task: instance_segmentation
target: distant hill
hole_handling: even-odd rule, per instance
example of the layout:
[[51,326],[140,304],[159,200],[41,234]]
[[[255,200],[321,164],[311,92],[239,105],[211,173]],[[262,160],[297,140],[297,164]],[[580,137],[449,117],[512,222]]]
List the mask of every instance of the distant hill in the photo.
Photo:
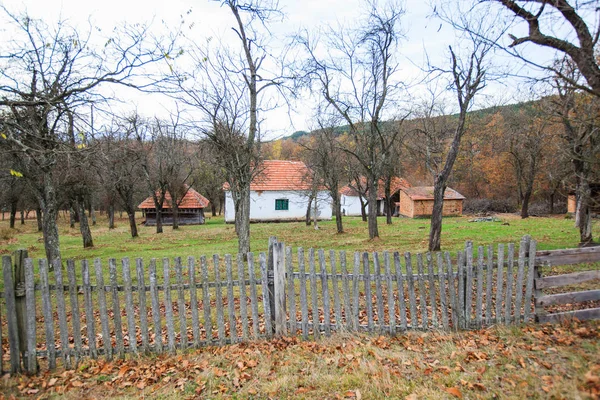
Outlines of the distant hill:
[[[517,111],[523,109],[527,110],[533,108],[541,100],[534,100],[532,101],[522,102],[498,106],[494,106],[472,111],[469,114],[474,117],[483,117],[492,115],[498,112],[502,114]],[[313,131],[307,131],[299,130],[288,136],[283,137],[283,139],[292,139],[294,142],[303,137],[311,135]],[[335,128],[336,133],[341,134],[348,131],[348,125],[344,125]],[[451,116],[458,116],[458,114],[454,114]]]

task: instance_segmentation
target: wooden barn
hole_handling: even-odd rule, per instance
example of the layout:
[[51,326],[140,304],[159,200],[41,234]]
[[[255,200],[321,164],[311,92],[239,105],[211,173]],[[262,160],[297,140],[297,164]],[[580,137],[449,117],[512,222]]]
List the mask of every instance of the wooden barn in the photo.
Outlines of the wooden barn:
[[[179,213],[179,225],[196,225],[205,223],[204,209],[210,204],[209,200],[190,187],[184,197],[179,203],[178,209]],[[138,206],[142,211],[146,218],[145,225],[149,226],[156,225],[156,209],[151,196],[146,199]],[[167,192],[165,198],[162,211],[162,220],[164,225],[172,225],[173,221],[172,200],[169,192]]]
[[[400,200],[398,204],[400,214],[410,218],[431,216],[433,208],[434,198],[433,194],[434,188],[432,187],[411,187],[401,189],[400,196]],[[464,196],[451,188],[447,188],[444,195],[443,212],[443,216],[458,216],[462,215]]]

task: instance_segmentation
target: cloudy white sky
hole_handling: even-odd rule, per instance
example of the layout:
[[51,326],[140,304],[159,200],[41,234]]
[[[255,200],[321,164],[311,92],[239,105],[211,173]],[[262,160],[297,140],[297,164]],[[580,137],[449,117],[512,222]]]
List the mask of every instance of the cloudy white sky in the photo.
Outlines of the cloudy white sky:
[[[203,42],[208,37],[221,38],[226,41],[236,40],[230,33],[234,22],[233,16],[216,1],[202,0],[112,0],[92,1],[70,0],[0,0],[10,11],[25,10],[33,17],[41,18],[51,23],[62,17],[74,25],[88,26],[88,21],[106,32],[125,21],[129,23],[153,21],[154,29],[160,30],[167,26],[177,27],[183,16],[185,23],[187,36]],[[447,45],[461,47],[452,28],[431,16],[431,7],[427,1],[406,0],[406,14],[401,21],[402,29],[406,35],[400,46],[399,62],[400,66],[399,78],[406,82],[418,81],[423,75],[422,68],[425,63],[426,51],[434,65],[444,65],[447,59]],[[287,36],[296,32],[301,28],[313,30],[325,24],[335,24],[340,21],[350,24],[360,16],[362,0],[281,0],[280,4],[285,15],[283,20],[270,26],[274,43],[283,42]],[[262,116],[264,120],[261,128],[268,139],[288,135],[297,130],[307,130],[311,128],[312,105],[315,101],[305,100],[294,104],[293,111],[290,115],[287,109],[279,109]],[[514,93],[519,81],[512,80],[491,84],[477,106],[481,107],[502,102],[512,102],[527,96]],[[149,116],[166,113],[173,107],[172,101],[166,98],[128,93],[128,105]],[[415,87],[410,94],[410,101],[417,101],[420,96],[425,94],[421,87]],[[513,62],[498,55],[498,65]]]

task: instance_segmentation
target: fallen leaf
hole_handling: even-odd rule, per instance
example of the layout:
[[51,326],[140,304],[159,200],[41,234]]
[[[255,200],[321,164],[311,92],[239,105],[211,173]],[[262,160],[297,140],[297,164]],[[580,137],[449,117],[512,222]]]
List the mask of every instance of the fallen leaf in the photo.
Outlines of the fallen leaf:
[[460,399],[462,399],[462,394],[458,388],[456,387],[451,387],[449,388],[448,388],[443,389],[448,393]]

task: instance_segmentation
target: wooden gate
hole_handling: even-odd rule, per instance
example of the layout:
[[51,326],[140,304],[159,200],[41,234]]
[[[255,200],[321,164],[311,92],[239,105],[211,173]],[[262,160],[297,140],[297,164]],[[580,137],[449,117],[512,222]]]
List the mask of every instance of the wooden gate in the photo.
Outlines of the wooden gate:
[[[595,247],[557,250],[549,251],[537,251],[536,256],[536,263],[534,285],[535,306],[536,322],[558,322],[574,318],[581,320],[600,319],[600,284],[592,281],[600,281],[600,269],[597,264],[593,270],[587,264],[600,262],[600,246]],[[564,266],[585,264],[583,270],[573,270],[565,274],[543,276],[543,272],[551,267],[559,267],[564,270]],[[568,292],[557,293],[558,289],[574,285],[586,290],[572,290]],[[576,310],[560,311],[560,306],[573,305]],[[555,309],[549,313],[544,307],[550,307]]]

